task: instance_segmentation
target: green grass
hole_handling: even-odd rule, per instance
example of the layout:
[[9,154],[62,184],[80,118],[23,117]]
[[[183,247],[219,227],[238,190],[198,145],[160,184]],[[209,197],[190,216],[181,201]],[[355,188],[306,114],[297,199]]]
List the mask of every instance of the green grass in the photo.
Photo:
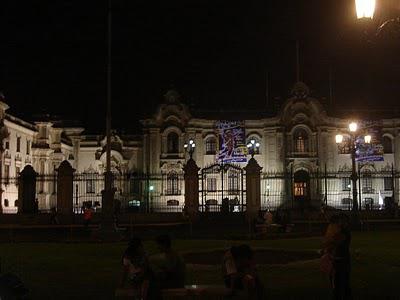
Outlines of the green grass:
[[[111,299],[120,274],[120,257],[126,245],[122,243],[106,243],[102,244],[86,243],[75,244],[59,243],[10,243],[0,245],[0,253],[3,271],[13,271],[21,277],[30,289],[33,299]],[[397,283],[400,277],[400,232],[394,231],[385,232],[366,232],[353,234],[352,250],[358,249],[361,254],[359,260],[353,260],[352,285],[354,293],[356,299],[400,299],[400,294]],[[259,266],[260,275],[268,290],[269,299],[329,299],[329,286],[328,279],[320,273],[317,260],[283,265]],[[308,250],[319,249],[321,238],[305,238],[303,239],[251,241],[252,247],[257,247],[292,250]],[[187,283],[222,284],[220,266],[189,266]],[[183,252],[188,251],[193,252],[214,249],[226,248],[242,241],[204,240],[177,240],[174,247]],[[146,242],[145,246],[150,254],[155,252],[155,246],[153,242]]]

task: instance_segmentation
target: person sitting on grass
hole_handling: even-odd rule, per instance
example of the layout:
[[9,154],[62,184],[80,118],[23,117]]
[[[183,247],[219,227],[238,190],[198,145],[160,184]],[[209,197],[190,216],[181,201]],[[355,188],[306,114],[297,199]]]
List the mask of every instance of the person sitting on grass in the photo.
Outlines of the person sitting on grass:
[[250,246],[244,244],[239,246],[230,248],[232,249],[224,255],[224,264],[226,269],[225,284],[231,291],[231,295],[234,300],[236,296],[242,299],[251,299],[258,300],[265,299],[265,292],[264,287],[256,271],[256,266],[254,258],[254,254]]
[[156,238],[157,246],[161,253],[151,257],[152,265],[154,266],[155,274],[160,286],[160,288],[164,289],[179,288],[183,288],[185,283],[185,271],[186,267],[183,259],[177,252],[172,249],[171,240],[168,235],[161,235]]
[[155,300],[161,299],[161,295],[156,285],[153,273],[149,265],[141,240],[138,238],[134,238],[129,243],[128,247],[125,251],[122,258],[122,263],[123,267],[121,279],[119,284],[120,288],[125,288],[127,281],[129,282],[129,287],[133,289],[134,296],[133,299],[138,300]]

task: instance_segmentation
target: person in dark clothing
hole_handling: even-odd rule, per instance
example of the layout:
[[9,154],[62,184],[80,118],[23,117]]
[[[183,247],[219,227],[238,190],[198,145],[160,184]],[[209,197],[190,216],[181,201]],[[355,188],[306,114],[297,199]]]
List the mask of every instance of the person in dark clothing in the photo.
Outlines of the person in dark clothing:
[[333,281],[333,287],[334,299],[350,299],[351,297],[350,277],[351,269],[351,258],[350,251],[351,235],[348,216],[344,214],[339,216],[340,233],[341,237],[337,245],[334,257],[334,273],[332,283]]
[[346,214],[339,215],[336,215],[331,217],[325,237],[324,246],[324,253],[330,253],[332,257],[332,264],[333,268],[330,274],[330,279],[333,290],[333,299],[350,299],[351,297],[350,279],[351,265],[350,249],[351,237],[351,233],[349,227],[349,220]]
[[161,253],[157,255],[152,256],[151,260],[154,266],[155,274],[161,288],[165,289],[178,288],[183,288],[185,283],[185,271],[186,267],[183,259],[177,252],[172,249],[171,240],[168,235],[161,235],[156,238],[156,242],[159,249]]
[[256,271],[256,264],[254,258],[254,254],[250,246],[244,244],[231,248],[224,262],[226,269],[226,273],[225,280],[225,285],[232,290],[232,296],[237,296],[247,299],[261,300],[266,298],[264,287]]
[[128,247],[123,254],[122,261],[123,268],[122,275],[120,282],[120,287],[124,287],[127,281],[129,282],[129,286],[133,288],[134,292],[134,300],[157,300],[162,299],[160,291],[157,286],[145,252],[141,240],[138,238],[134,238],[129,243]]

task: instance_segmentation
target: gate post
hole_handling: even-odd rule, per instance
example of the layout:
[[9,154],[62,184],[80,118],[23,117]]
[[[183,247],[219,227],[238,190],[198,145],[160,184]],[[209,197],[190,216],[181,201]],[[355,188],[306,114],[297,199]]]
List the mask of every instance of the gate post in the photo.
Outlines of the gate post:
[[73,174],[75,170],[72,167],[68,161],[64,160],[60,165],[57,170],[58,174],[57,181],[57,209],[58,213],[70,215],[73,211]]
[[35,209],[34,208],[35,204],[36,190],[36,178],[38,174],[34,171],[33,166],[27,165],[20,174],[19,179],[18,177],[19,182],[18,187],[18,213],[34,213]]
[[248,221],[252,220],[258,216],[258,213],[261,207],[261,172],[262,168],[254,158],[251,158],[248,163],[244,168],[246,172],[246,217]]
[[185,212],[187,213],[191,220],[195,220],[197,218],[199,207],[199,183],[198,172],[200,169],[191,157],[187,162],[183,169],[184,170],[185,192]]

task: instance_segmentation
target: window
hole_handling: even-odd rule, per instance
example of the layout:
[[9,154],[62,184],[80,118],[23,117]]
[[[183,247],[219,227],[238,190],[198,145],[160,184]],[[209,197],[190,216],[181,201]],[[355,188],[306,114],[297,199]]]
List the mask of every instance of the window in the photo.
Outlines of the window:
[[8,199],[4,199],[4,207],[9,207],[9,200]]
[[177,133],[173,132],[172,132],[168,134],[167,139],[167,152],[170,153],[178,153],[179,151],[179,137]]
[[93,176],[94,175],[89,175],[86,180],[86,193],[95,193],[96,188],[95,179]]
[[30,146],[31,143],[28,139],[26,142],[26,155],[30,155],[30,150],[31,144]]
[[179,206],[179,201],[177,200],[168,200],[167,202],[167,206]]
[[14,177],[18,177],[20,172],[20,167],[16,166],[16,176]]
[[21,141],[21,137],[17,137],[16,150],[16,152],[20,152]]
[[362,178],[362,192],[365,193],[371,193],[373,192],[372,185],[372,179],[370,171],[365,171]]
[[294,135],[294,140],[295,152],[301,153],[308,152],[308,136],[305,130],[304,129],[300,129],[296,131]]
[[178,195],[180,194],[179,187],[179,179],[178,174],[174,171],[172,171],[168,173],[167,178],[167,195]]
[[228,190],[230,193],[234,192],[238,192],[239,190],[239,174],[237,173],[230,173],[228,177]]
[[216,139],[214,137],[210,137],[206,139],[206,154],[211,155],[217,154],[216,153]]
[[207,183],[206,181],[207,186],[207,188],[206,186],[207,191],[216,191],[217,189],[217,182],[216,178],[207,178]]
[[386,136],[384,136],[382,142],[384,150],[384,153],[393,153],[392,144],[392,139],[390,137]]
[[4,183],[7,184],[9,183],[10,170],[10,166],[9,165],[5,165],[4,168]]
[[294,185],[294,195],[297,196],[305,196],[306,194],[306,182],[295,182]]
[[10,146],[9,148],[9,141],[7,141],[9,140],[5,141],[5,149],[9,150]]
[[341,200],[341,204],[344,205],[350,205],[352,203],[352,199],[350,198],[342,198]]
[[350,191],[351,189],[351,181],[349,177],[343,177],[342,180],[342,191]]
[[389,190],[393,190],[393,182],[392,177],[384,177],[384,190],[388,191]]

